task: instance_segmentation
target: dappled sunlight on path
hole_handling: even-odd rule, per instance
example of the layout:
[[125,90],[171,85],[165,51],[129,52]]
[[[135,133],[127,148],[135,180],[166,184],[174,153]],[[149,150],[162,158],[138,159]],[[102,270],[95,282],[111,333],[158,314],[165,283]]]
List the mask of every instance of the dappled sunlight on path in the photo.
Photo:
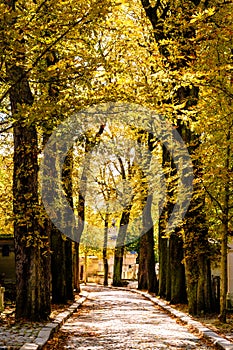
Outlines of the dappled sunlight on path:
[[86,290],[90,291],[88,299],[83,305],[77,313],[62,326],[61,331],[63,340],[67,338],[64,345],[60,344],[59,348],[68,349],[90,350],[129,349],[157,350],[170,349],[176,350],[183,349],[214,349],[205,344],[193,334],[188,331],[186,327],[182,326],[152,303],[135,293],[115,289],[87,287]]

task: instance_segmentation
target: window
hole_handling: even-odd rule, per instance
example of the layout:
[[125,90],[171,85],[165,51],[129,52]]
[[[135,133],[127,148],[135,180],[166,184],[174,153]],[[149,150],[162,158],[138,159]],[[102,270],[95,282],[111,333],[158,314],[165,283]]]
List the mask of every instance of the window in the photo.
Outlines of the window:
[[7,257],[5,256],[9,256],[10,252],[10,250],[9,245],[3,245],[2,248],[2,256]]

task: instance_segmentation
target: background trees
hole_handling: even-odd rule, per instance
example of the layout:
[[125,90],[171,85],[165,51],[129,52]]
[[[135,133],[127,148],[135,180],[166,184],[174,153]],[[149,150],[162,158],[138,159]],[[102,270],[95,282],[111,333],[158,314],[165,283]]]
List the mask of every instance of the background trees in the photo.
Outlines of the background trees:
[[[197,127],[203,122],[201,115],[206,113],[206,108],[202,109],[205,88],[202,84],[207,74],[206,68],[213,72],[215,63],[221,56],[218,46],[222,46],[231,39],[226,39],[229,33],[231,25],[228,21],[231,16],[229,10],[230,5],[220,1],[213,4],[191,1],[184,3],[180,1],[175,3],[142,1],[143,6],[153,28],[153,34],[167,71],[167,80],[163,80],[161,86],[165,86],[165,98],[160,102],[171,118],[186,142],[193,159],[195,177],[194,186],[194,194],[189,211],[186,216],[186,224],[182,235],[182,231],[160,240],[160,260],[161,269],[160,274],[160,292],[170,298],[167,286],[171,287],[168,270],[164,269],[166,264],[170,265],[171,252],[167,252],[165,239],[170,243],[179,236],[183,238],[185,245],[185,252],[184,256],[189,307],[191,313],[207,310],[211,308],[210,276],[209,268],[205,268],[210,264],[210,249],[208,241],[208,225],[206,215],[204,188],[200,183],[203,173],[203,162],[200,158],[199,145],[202,141],[203,131]],[[211,80],[217,88],[219,79],[215,71]],[[229,58],[230,51],[226,44],[224,56]],[[174,193],[174,185],[170,194],[171,210]],[[217,28],[224,29],[224,40]],[[220,26],[218,21],[221,16],[224,24]],[[205,35],[205,44],[201,37],[204,32],[209,34]],[[213,42],[213,31],[216,37],[217,42]],[[226,187],[229,188],[229,181],[225,181]],[[175,244],[172,252],[180,245]],[[229,124],[227,130],[229,142]],[[226,248],[224,255],[226,264]],[[208,60],[206,54],[206,48],[208,52]],[[169,162],[169,153],[168,158],[164,160]],[[182,292],[177,295],[181,298]],[[156,74],[161,80],[161,75]],[[227,234],[225,232],[225,244]],[[178,258],[182,261],[182,255]],[[207,115],[208,121],[211,116]],[[218,11],[214,6],[219,7]]]
[[[2,10],[1,45],[2,58],[1,67],[2,80],[1,99],[7,107],[6,99],[9,93],[10,107],[10,116],[13,120],[14,150],[13,195],[14,226],[17,290],[16,305],[16,318],[22,317],[34,320],[47,318],[50,312],[50,255],[49,246],[50,240],[49,233],[45,228],[43,221],[38,190],[38,176],[39,134],[40,128],[47,129],[48,133],[59,121],[62,115],[62,108],[57,108],[58,101],[64,101],[64,96],[61,92],[61,87],[69,87],[61,72],[67,72],[68,66],[73,73],[78,74],[74,61],[77,56],[77,44],[72,44],[84,30],[85,25],[95,22],[95,18],[106,13],[109,4],[101,1],[94,3],[81,2],[77,5],[63,2],[43,2],[39,4],[32,2],[21,4],[15,1],[10,3],[1,3]],[[58,55],[57,65],[52,63],[47,70],[46,59],[53,60],[54,55]],[[79,55],[84,50],[86,36],[90,28],[86,28],[86,32],[81,41],[84,45],[80,45]],[[59,98],[51,99],[57,95],[59,89]],[[87,66],[87,58],[83,64]],[[56,74],[59,68],[61,74]],[[66,40],[65,51],[63,45]]]

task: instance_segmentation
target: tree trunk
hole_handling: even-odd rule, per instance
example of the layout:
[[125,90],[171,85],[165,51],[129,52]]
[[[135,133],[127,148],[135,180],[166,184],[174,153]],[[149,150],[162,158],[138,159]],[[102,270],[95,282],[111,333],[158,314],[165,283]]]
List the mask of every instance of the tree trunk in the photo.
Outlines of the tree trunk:
[[14,226],[16,269],[16,319],[24,318],[31,320],[47,320],[50,313],[50,273],[48,268],[50,264],[49,247],[49,239],[43,231],[39,223],[40,213],[38,194],[38,153],[37,134],[35,126],[28,124],[21,114],[19,118],[19,106],[26,104],[31,105],[33,102],[33,98],[27,78],[24,75],[24,69],[18,66],[8,64],[8,75],[13,86],[10,91],[10,96],[12,115],[17,120],[14,125],[14,162],[13,185],[13,210],[15,219]]
[[148,235],[144,234],[140,237],[139,244],[139,261],[138,280],[138,289],[141,290],[147,290],[148,286],[147,273],[147,251],[146,251],[148,243],[147,240],[147,236]]
[[[191,213],[187,213],[186,219],[188,227],[185,227],[185,240],[184,244],[185,250],[185,267],[187,286],[187,295],[190,314],[197,315],[211,312],[212,308],[211,301],[211,289],[210,272],[209,246],[207,234],[208,230],[203,225],[203,214],[197,212],[193,209]],[[194,206],[191,204],[190,209]],[[197,205],[196,200],[195,203]]]
[[[64,304],[69,300],[73,300],[73,283],[72,248],[72,244],[70,239],[61,233],[57,227],[53,224],[49,218],[44,219],[50,222],[51,250],[52,251],[51,258],[52,286],[52,302],[56,304]],[[72,168],[72,151],[70,151],[65,160],[63,172],[63,187],[68,201],[71,207],[73,206],[72,193],[72,180],[71,176]],[[48,166],[49,166],[54,175],[58,175],[61,169],[58,169],[57,160],[57,148],[54,144],[53,153],[50,157]],[[47,192],[46,194],[47,198],[50,194],[49,192],[51,188],[51,196],[56,196],[58,204],[59,202],[60,193],[54,193],[53,184],[50,183],[45,186]],[[49,137],[49,133],[44,135],[44,144]],[[44,177],[43,181],[50,182],[50,178]],[[67,218],[63,217],[61,213],[60,221],[67,220]]]
[[[30,115],[24,115],[24,106],[31,106],[33,103],[33,97],[25,70],[26,63],[25,56],[25,43],[22,37],[22,33],[18,33],[21,38],[14,38],[15,45],[12,49],[12,54],[10,59],[6,55],[6,71],[8,83],[11,86],[10,91],[10,99],[12,118],[14,121],[13,133],[14,137],[14,159],[13,182],[13,202],[14,224],[15,253],[16,265],[16,319],[22,318],[36,321],[48,319],[51,310],[50,303],[50,269],[49,238],[42,229],[41,224],[41,214],[38,195],[38,149],[37,134],[35,122],[30,121]],[[7,24],[12,26],[14,34],[17,34],[17,12],[15,12],[15,5],[16,1],[4,1],[11,13],[11,22]],[[4,38],[6,46],[7,44],[7,38]]]
[[87,267],[88,269],[87,256],[87,251],[85,248],[84,255],[84,283],[87,284],[88,280]]
[[79,244],[78,242],[74,242],[73,251],[73,272],[74,286],[74,290],[78,293],[80,293],[80,284],[79,267]]
[[101,125],[98,131],[94,137],[89,139],[87,135],[86,139],[85,150],[85,154],[87,159],[84,166],[80,181],[82,184],[78,194],[78,203],[77,207],[78,215],[78,228],[74,235],[75,243],[76,258],[75,267],[76,272],[75,277],[75,287],[77,291],[80,291],[80,286],[79,263],[79,245],[82,234],[84,229],[85,215],[85,206],[87,187],[87,172],[89,167],[90,161],[90,156],[92,149],[100,142],[100,137],[104,131],[105,125]]
[[68,238],[66,236],[65,245],[65,268],[66,274],[65,272],[66,280],[66,299],[69,300],[74,300],[74,294],[73,275],[73,265],[72,246],[72,241]]
[[226,307],[226,299],[228,286],[227,283],[227,253],[228,233],[228,223],[224,222],[221,240],[221,269],[220,290],[220,311],[219,318],[221,322],[226,323],[227,310]]
[[211,281],[211,276],[209,260],[208,257],[206,260],[206,254],[204,253],[200,253],[198,259],[198,268],[199,274],[198,274],[197,295],[197,314],[200,315],[204,313],[208,313],[213,310],[212,309],[211,303],[212,299],[211,294],[211,287],[210,289]]
[[[206,267],[209,261],[208,256],[209,252],[207,235],[205,225],[205,216],[203,212],[204,204],[203,198],[194,199],[193,196],[186,218],[186,222],[184,235],[185,237],[185,263],[187,290],[189,307],[190,313],[194,314],[202,312],[210,312],[210,307],[208,297],[210,294],[210,288],[209,279]],[[160,53],[172,71],[179,70],[188,65],[191,60],[195,57],[195,53],[192,47],[185,47],[183,42],[184,38],[188,40],[195,37],[195,32],[191,25],[183,26],[176,22],[173,33],[172,27],[168,32],[167,25],[171,26],[172,15],[176,19],[177,4],[169,2],[164,4],[156,0],[153,6],[149,0],[141,0],[147,16],[152,24],[154,37],[159,47]],[[198,99],[198,89],[195,85],[190,87],[179,87],[173,99],[179,104],[186,103],[183,109],[187,109],[191,106],[195,105]],[[194,135],[187,126],[178,118],[179,133],[185,141],[191,154],[198,146],[198,135]],[[163,40],[174,40],[174,36],[180,45],[181,57],[185,56],[186,60],[180,59],[173,63],[170,57],[169,48],[164,45]],[[186,18],[191,18],[193,12],[200,1],[189,1],[183,8]],[[199,166],[196,162],[194,165],[195,177],[199,170]],[[197,193],[195,187],[193,192]],[[164,269],[161,265],[159,269]],[[201,284],[205,280],[206,284]],[[172,101],[166,101],[167,104]],[[164,233],[160,232],[160,236]],[[160,292],[164,291],[160,288]]]
[[[65,267],[66,289],[66,299],[69,300],[73,300],[74,298],[73,289],[74,291],[73,280],[73,271],[72,242],[70,238],[66,236],[65,245],[65,254],[64,258],[65,262]],[[72,182],[73,160],[73,149],[70,149],[68,152],[64,162],[63,170],[62,175],[63,186],[67,200],[71,208],[73,208],[73,187]],[[68,218],[64,216],[63,220],[68,220]],[[73,231],[72,236],[74,236],[74,232]]]
[[[51,260],[52,284],[52,302],[58,304],[65,303],[69,300],[73,300],[73,274],[72,251],[72,244],[70,238],[66,237],[55,227],[50,218],[45,215],[45,221],[47,221],[47,226],[50,230],[52,255]],[[51,153],[47,164],[43,164],[49,168],[49,173],[53,172],[54,176],[59,177],[59,172],[62,170],[62,183],[67,200],[72,208],[73,207],[72,188],[72,169],[73,165],[72,150],[69,151],[65,159],[62,169],[58,169],[57,155],[60,153],[55,143],[53,146],[53,153]],[[53,131],[53,127],[56,127],[58,112],[54,112],[47,121],[43,123],[43,145],[45,146]],[[59,89],[56,82],[59,78],[59,72],[56,72],[56,78],[53,74],[49,79],[48,88],[48,97],[52,106],[58,99],[59,93]],[[46,58],[46,64],[48,68],[58,63],[58,53],[54,50],[50,50]],[[46,190],[46,197],[54,197],[54,190],[52,181],[48,176],[44,176],[43,180]],[[68,220],[68,218],[60,216],[59,220]],[[55,193],[55,194],[59,203],[59,193]]]
[[65,253],[65,237],[63,238],[61,233],[57,228],[53,226],[51,233],[51,248],[52,252],[51,259],[52,283],[52,302],[56,304],[61,304],[67,302],[66,293],[66,284],[65,263],[64,259]]
[[108,286],[108,267],[107,250],[108,235],[109,219],[109,215],[110,214],[106,213],[104,223],[104,240],[103,255],[104,273],[104,286]]
[[163,234],[164,231],[166,226],[166,221],[164,215],[165,215],[165,211],[164,209],[161,215],[160,214],[159,223],[158,243],[159,257],[159,288],[158,295],[163,298],[166,298],[166,294],[167,276],[168,251],[167,246],[168,248],[168,238],[166,238]]
[[227,263],[228,237],[230,234],[229,223],[231,219],[229,214],[230,208],[230,184],[231,178],[230,178],[232,170],[231,163],[231,144],[230,146],[231,138],[231,130],[228,130],[226,139],[227,143],[225,167],[227,172],[227,179],[225,185],[225,193],[223,213],[222,226],[221,249],[221,268],[220,291],[220,313],[219,317],[220,321],[226,323],[227,310],[226,309],[226,301],[228,286],[227,281],[228,283],[227,272]]
[[118,234],[117,239],[114,256],[114,266],[113,277],[113,281],[112,285],[115,286],[122,286],[122,268],[123,264],[124,248],[126,234],[130,216],[130,213],[132,205],[131,204],[127,206],[126,206],[123,211],[121,217],[119,230]]
[[147,233],[146,232],[147,236],[148,247],[147,258],[147,264],[148,278],[147,276],[148,282],[148,288],[147,288],[149,293],[157,293],[158,291],[158,286],[157,279],[155,271],[155,263],[154,244],[154,230],[153,225]]
[[169,246],[170,266],[171,285],[170,292],[171,292],[170,297],[170,301],[174,304],[183,303],[187,302],[186,286],[185,279],[185,270],[183,261],[184,257],[183,250],[183,241],[182,237],[180,237],[178,232],[176,233],[172,233],[169,240],[170,242]]
[[163,146],[163,153],[162,166],[164,170],[166,182],[166,203],[161,214],[159,222],[159,266],[160,270],[159,275],[159,295],[172,303],[181,303],[186,300],[185,272],[184,266],[182,262],[183,258],[183,242],[182,237],[178,230],[170,233],[166,232],[167,224],[169,218],[173,210],[174,206],[173,202],[175,197],[176,179],[177,171],[170,152]]
[[157,279],[155,271],[155,266],[154,243],[154,234],[153,223],[151,215],[151,211],[152,201],[153,195],[148,195],[145,207],[143,211],[143,234],[140,238],[139,264],[138,285],[138,289],[141,290],[145,289],[150,293],[157,293],[158,291]]
[[170,236],[167,240],[167,254],[166,271],[166,300],[169,301],[171,300],[171,260],[170,251],[171,253],[170,246],[171,245],[170,243],[171,241]]

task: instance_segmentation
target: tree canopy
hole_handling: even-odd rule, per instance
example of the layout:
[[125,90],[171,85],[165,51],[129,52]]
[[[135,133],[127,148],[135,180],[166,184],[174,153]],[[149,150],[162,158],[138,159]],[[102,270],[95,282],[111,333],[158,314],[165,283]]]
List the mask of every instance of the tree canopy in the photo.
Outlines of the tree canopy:
[[[141,239],[139,251],[141,255],[141,281],[146,281],[148,289],[158,289],[161,296],[177,301],[182,288],[188,292],[181,297],[183,302],[187,295],[191,313],[209,312],[211,308],[211,285],[202,287],[210,274],[210,264],[215,258],[216,249],[211,249],[210,242],[221,243],[222,286],[221,315],[225,318],[227,284],[226,277],[227,244],[232,232],[233,203],[232,194],[233,148],[232,144],[233,120],[232,108],[233,88],[232,68],[233,52],[232,2],[223,0],[205,1],[93,0],[68,1],[64,0],[16,1],[2,0],[0,4],[0,103],[0,189],[0,233],[14,234],[16,243],[17,281],[17,316],[35,319],[46,318],[49,312],[49,283],[51,272],[51,255],[50,236],[55,234],[51,217],[45,212],[40,187],[39,171],[50,136],[69,118],[75,115],[80,123],[81,134],[74,141],[64,164],[59,168],[59,146],[55,145],[52,163],[55,173],[63,176],[60,189],[78,217],[77,222],[78,229],[84,240],[94,236],[90,243],[96,247],[102,245],[106,248],[106,230],[113,221],[119,229],[116,241],[118,248]],[[179,159],[168,142],[174,143],[169,130],[163,131],[164,138],[160,138],[161,128],[154,115],[167,119],[172,130],[180,135],[188,152]],[[88,108],[97,109],[112,105],[132,106],[132,111],[121,111],[120,118],[110,118],[111,122],[93,117]],[[166,228],[173,210],[186,201],[191,202],[184,220],[170,230]],[[154,283],[154,241],[158,243],[160,266],[159,290]],[[180,178],[190,178],[189,157],[192,162],[193,179],[192,186],[192,199],[185,191],[188,186],[180,187]],[[60,240],[64,256],[71,254],[72,246]],[[40,294],[40,302],[33,308],[34,292]],[[51,190],[48,195],[52,195],[55,185],[51,183],[52,175],[47,183]],[[24,273],[28,274],[28,287],[23,282]],[[39,276],[43,282],[45,293],[39,286]],[[183,191],[184,200],[180,202],[179,191]],[[28,303],[24,313],[22,306],[26,299]],[[117,253],[120,262],[122,251],[118,249]]]

